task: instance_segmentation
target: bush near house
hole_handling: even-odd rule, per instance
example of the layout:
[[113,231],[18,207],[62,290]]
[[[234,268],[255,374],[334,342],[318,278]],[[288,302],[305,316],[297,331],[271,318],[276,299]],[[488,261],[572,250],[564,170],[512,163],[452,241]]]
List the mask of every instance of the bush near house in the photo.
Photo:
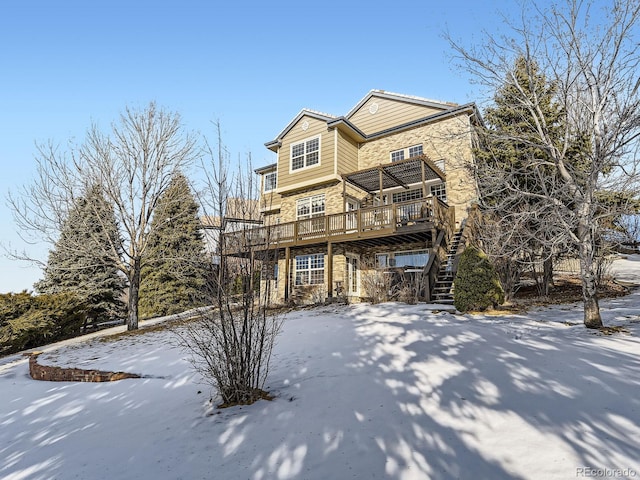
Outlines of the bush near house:
[[75,295],[67,293],[34,296],[26,292],[15,294],[0,294],[0,355],[9,354],[48,343],[72,337],[79,334],[86,319],[87,308],[84,302]]
[[497,274],[486,255],[482,251],[472,246],[468,246],[461,256],[456,277],[454,281],[454,305],[458,311],[464,312],[475,310],[482,311],[489,307],[494,307],[504,302],[505,296]]

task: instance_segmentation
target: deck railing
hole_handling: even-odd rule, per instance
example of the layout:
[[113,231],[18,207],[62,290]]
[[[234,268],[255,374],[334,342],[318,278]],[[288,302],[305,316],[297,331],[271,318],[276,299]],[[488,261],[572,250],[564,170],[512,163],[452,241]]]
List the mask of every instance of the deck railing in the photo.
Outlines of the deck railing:
[[396,232],[407,226],[425,224],[432,225],[439,229],[452,229],[453,209],[436,197],[430,196],[423,199],[402,202],[386,205],[368,207],[352,211],[315,217],[279,224],[226,233],[224,235],[226,250],[233,252],[249,246],[284,246],[317,241],[330,240],[340,236],[349,237],[357,237],[361,235],[375,236],[377,230],[380,235]]

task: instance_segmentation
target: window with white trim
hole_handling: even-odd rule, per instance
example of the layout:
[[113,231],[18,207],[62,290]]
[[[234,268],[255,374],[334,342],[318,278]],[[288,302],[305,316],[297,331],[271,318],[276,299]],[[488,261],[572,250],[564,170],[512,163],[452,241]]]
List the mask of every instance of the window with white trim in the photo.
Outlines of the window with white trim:
[[411,158],[422,155],[423,153],[423,146],[421,145],[417,145],[415,146],[409,147],[409,158]]
[[404,190],[400,192],[392,193],[392,199],[393,203],[398,203],[407,201],[420,199],[423,198],[423,191],[421,187],[416,189]]
[[359,292],[359,260],[357,256],[346,255],[347,271],[347,293],[350,295],[357,295]]
[[393,162],[404,160],[406,158],[412,158],[423,154],[423,147],[420,143],[420,145],[416,145],[396,150],[390,152],[391,160]]
[[263,191],[265,192],[269,192],[275,190],[277,186],[277,172],[271,172],[264,175],[264,182]]
[[295,285],[309,285],[324,284],[324,254],[313,254],[309,255],[295,256]]
[[291,170],[297,170],[319,164],[320,158],[320,137],[315,137],[304,141],[291,145]]
[[410,268],[417,268],[426,266],[429,258],[429,254],[428,250],[413,250],[411,251],[395,252],[376,254],[376,264],[378,268],[394,267],[399,268],[403,267]]
[[312,196],[303,198],[297,200],[296,217],[299,220],[313,217],[322,216],[325,214],[325,195],[322,194]]
[[394,162],[400,161],[404,159],[404,149],[399,150],[393,151],[391,153],[391,161]]
[[445,183],[435,185],[431,186],[431,194],[446,203],[447,201],[446,187]]
[[376,254],[376,264],[377,268],[387,268],[389,265],[389,255],[390,254],[387,253],[383,254]]

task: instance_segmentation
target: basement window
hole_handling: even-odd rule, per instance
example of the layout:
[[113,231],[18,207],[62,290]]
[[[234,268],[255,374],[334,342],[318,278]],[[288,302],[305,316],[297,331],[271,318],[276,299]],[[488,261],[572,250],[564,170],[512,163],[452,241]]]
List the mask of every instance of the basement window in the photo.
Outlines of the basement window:
[[411,250],[413,251],[395,252],[376,254],[376,264],[378,268],[387,268],[391,267],[400,268],[414,268],[426,266],[429,258],[429,254],[428,250]]

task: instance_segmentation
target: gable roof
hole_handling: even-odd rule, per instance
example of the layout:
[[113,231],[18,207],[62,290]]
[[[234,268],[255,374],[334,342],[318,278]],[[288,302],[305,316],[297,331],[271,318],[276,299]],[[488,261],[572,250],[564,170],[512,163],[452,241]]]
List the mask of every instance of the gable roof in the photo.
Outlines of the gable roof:
[[329,114],[310,109],[305,108],[300,111],[294,118],[277,136],[274,140],[265,143],[265,146],[270,149],[273,150],[279,146],[282,140],[286,135],[295,125],[300,119],[306,116],[327,122],[331,120],[336,118],[336,116]]
[[354,115],[367,101],[373,97],[382,98],[410,103],[443,110],[448,110],[459,105],[455,103],[428,99],[421,97],[402,94],[389,92],[374,89],[368,92],[345,116],[346,120]]
[[[337,116],[306,108],[301,110],[277,136],[274,140],[264,143],[267,148],[274,151],[282,144],[282,140],[301,118],[308,116],[326,122],[328,128],[337,128],[345,132],[357,141],[362,142],[386,135],[422,124],[440,120],[460,113],[466,110],[471,110],[479,119],[479,114],[474,103],[470,103],[462,105],[452,102],[448,102],[374,89],[370,91],[344,116]],[[355,126],[349,119],[366,103],[373,97],[399,101],[440,110],[439,112],[378,132],[366,134]]]
[[475,103],[468,103],[468,104],[452,107],[416,120],[412,120],[406,123],[397,125],[381,131],[369,134],[364,133],[356,127],[345,117],[338,117],[331,121],[327,122],[328,128],[337,128],[345,132],[350,136],[360,142],[366,141],[381,137],[404,130],[418,126],[445,119],[459,114],[465,111],[470,111],[475,115],[479,117]]
[[255,174],[262,174],[270,172],[277,170],[277,163],[273,163],[268,165],[254,169]]

